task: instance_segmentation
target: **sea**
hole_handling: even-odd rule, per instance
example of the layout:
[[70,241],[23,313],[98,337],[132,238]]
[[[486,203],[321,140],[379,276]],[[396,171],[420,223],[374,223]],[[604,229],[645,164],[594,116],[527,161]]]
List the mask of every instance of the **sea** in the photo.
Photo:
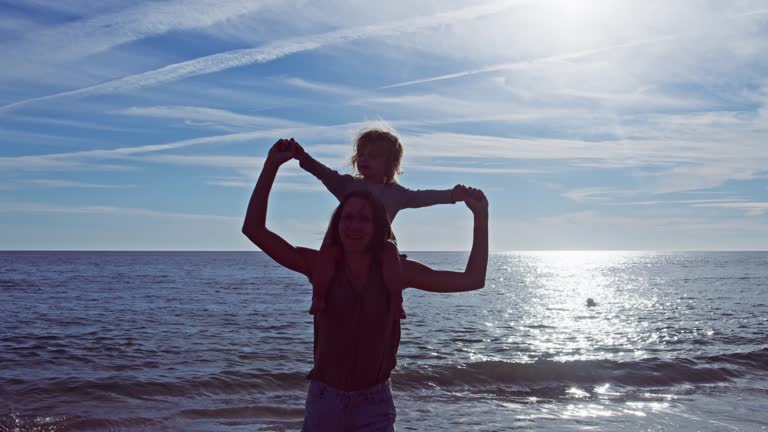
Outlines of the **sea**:
[[[569,251],[491,253],[485,289],[469,293],[439,294],[409,289],[404,293],[406,311],[397,366],[392,375],[399,431],[768,431],[768,252],[619,252]],[[305,277],[282,268],[261,252],[0,252],[0,431],[292,431],[301,429],[308,373],[312,366],[312,317],[308,313],[311,287]],[[408,257],[439,269],[462,270],[466,262],[466,252],[411,252]]]

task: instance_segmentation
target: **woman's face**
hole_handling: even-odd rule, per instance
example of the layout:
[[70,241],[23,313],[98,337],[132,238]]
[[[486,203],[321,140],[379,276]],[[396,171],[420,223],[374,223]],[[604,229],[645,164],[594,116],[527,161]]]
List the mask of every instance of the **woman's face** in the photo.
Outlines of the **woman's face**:
[[342,210],[338,226],[339,236],[344,250],[350,252],[362,252],[366,250],[371,242],[374,230],[373,219],[373,213],[371,207],[367,201],[359,198],[351,198],[346,203]]

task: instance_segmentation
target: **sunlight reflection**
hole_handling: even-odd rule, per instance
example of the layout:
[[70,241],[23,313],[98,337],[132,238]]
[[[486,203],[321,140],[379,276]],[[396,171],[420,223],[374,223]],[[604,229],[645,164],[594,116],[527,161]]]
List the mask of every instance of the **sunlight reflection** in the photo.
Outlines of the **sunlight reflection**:
[[612,389],[610,384],[606,383],[606,384],[599,386],[595,387],[594,392],[602,398],[614,396],[619,396],[624,394],[620,392]]
[[642,410],[654,412],[667,410],[670,406],[670,404],[666,402],[626,402],[626,405],[634,410]]
[[578,399],[585,399],[590,397],[590,393],[576,387],[572,387],[568,389],[567,388],[566,392],[571,398]]
[[[525,283],[534,291],[533,302],[523,324],[526,328],[532,344],[539,353],[554,353],[553,360],[565,361],[610,358],[612,353],[604,351],[628,351],[637,345],[637,340],[646,338],[639,328],[632,328],[618,311],[626,308],[626,298],[617,297],[617,288],[624,292],[629,287],[642,285],[645,281],[631,279],[624,270],[626,265],[643,253],[631,252],[596,251],[531,252],[525,256],[530,267],[525,274]],[[593,300],[594,304],[588,304],[589,299]]]
[[572,404],[567,406],[564,412],[564,417],[580,418],[608,417],[616,415],[616,413],[611,411],[608,407],[597,404],[582,404],[576,405]]

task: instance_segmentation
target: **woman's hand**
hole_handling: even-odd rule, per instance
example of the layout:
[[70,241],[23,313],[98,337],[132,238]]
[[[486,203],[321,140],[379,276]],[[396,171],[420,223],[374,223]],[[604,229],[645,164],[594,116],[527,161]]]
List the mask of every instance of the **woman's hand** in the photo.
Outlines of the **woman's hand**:
[[294,154],[294,143],[293,139],[279,139],[270,149],[266,160],[265,165],[271,166],[277,168],[292,158]]
[[291,137],[290,141],[293,145],[293,158],[298,160],[301,161],[307,154],[306,152],[300,144],[292,138]]

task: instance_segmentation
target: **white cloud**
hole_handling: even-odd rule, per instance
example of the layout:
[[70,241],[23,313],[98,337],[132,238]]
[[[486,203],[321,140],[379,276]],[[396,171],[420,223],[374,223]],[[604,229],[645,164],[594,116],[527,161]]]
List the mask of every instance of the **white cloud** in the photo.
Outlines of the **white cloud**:
[[673,35],[654,38],[604,47],[577,51],[565,54],[552,55],[524,60],[499,64],[452,73],[387,85],[382,87],[382,89],[395,88],[408,86],[464,77],[467,76],[492,72],[517,70],[530,68],[541,63],[561,63],[565,61],[574,60],[612,51],[668,41],[676,37]]
[[0,157],[0,166],[5,172],[18,171],[67,171],[80,170],[84,171],[91,170],[104,170],[111,171],[128,170],[132,168],[122,165],[98,163],[100,164],[89,164],[82,160],[51,157],[51,155],[42,155],[40,156],[26,156]]
[[[86,150],[64,153],[59,153],[30,156],[0,157],[0,167],[11,170],[15,169],[24,170],[55,169],[78,169],[88,166],[84,161],[93,160],[120,159],[130,160],[131,156],[177,149],[198,145],[253,141],[257,139],[272,138],[276,135],[271,131],[240,133],[190,139],[161,144],[156,144],[99,150]],[[156,159],[160,161],[172,162],[185,160],[191,163],[202,164],[216,164],[217,158],[209,158],[207,163],[203,157],[168,155]],[[248,159],[240,157],[225,157],[228,163],[241,166],[248,163]]]
[[225,222],[235,222],[242,221],[242,217],[223,216],[215,215],[160,211],[151,209],[107,206],[60,206],[41,203],[19,202],[4,202],[0,207],[0,212],[13,213],[42,213],[108,215],[131,216],[162,218],[185,219],[214,221]]
[[[124,132],[129,130],[98,123],[73,120],[36,116],[8,115],[7,119],[16,121],[46,124],[57,126],[64,126],[82,129],[105,130],[120,132]],[[57,137],[61,139],[62,137]]]
[[[11,170],[66,169],[80,169],[87,166],[86,161],[115,159],[128,160],[139,160],[135,156],[197,146],[213,145],[229,143],[245,143],[268,140],[271,142],[280,137],[296,136],[309,135],[316,139],[348,140],[361,128],[370,124],[368,121],[328,126],[309,126],[293,128],[285,128],[217,135],[175,141],[159,144],[152,144],[108,149],[86,150],[29,156],[0,157],[0,167]],[[254,163],[259,163],[264,159],[235,156],[189,155],[162,155],[142,159],[149,161],[217,166],[242,167]],[[317,146],[320,153],[329,153],[338,154],[343,147],[346,154],[352,147],[334,145]]]
[[721,208],[743,210],[747,216],[760,216],[768,213],[768,202],[730,202],[728,203],[724,202],[722,203],[699,203],[691,205],[691,207],[698,207]]
[[706,217],[700,214],[688,217],[667,215],[659,212],[628,216],[604,214],[594,211],[583,211],[572,213],[560,214],[535,220],[512,220],[501,217],[494,221],[494,229],[499,233],[495,238],[495,250],[549,250],[554,249],[589,250],[764,250],[764,244],[768,237],[768,224],[755,218],[746,220],[742,218],[725,219]]
[[[740,184],[768,175],[768,100],[762,71],[768,68],[764,5],[761,1],[715,2],[703,8],[695,1],[509,1],[478,6],[463,0],[355,3],[334,0],[269,2],[226,1],[201,14],[214,0],[173,0],[136,4],[112,1],[78,0],[54,3],[32,0],[24,8],[62,11],[23,19],[0,17],[0,32],[13,36],[0,41],[0,53],[13,53],[0,75],[14,80],[1,83],[3,154],[0,164],[4,184],[21,185],[45,199],[45,191],[28,186],[66,188],[68,197],[113,182],[108,176],[65,176],[92,181],[49,180],[49,172],[130,168],[151,176],[157,171],[222,188],[197,188],[208,193],[241,193],[223,187],[252,188],[268,144],[280,136],[295,136],[320,161],[346,172],[352,137],[365,122],[347,123],[358,118],[386,118],[400,130],[406,153],[405,169],[417,183],[441,172],[471,173],[486,185],[497,176],[523,176],[537,184],[556,183],[534,210],[558,214],[557,205],[593,210],[559,218],[510,222],[509,229],[535,246],[538,234],[550,248],[568,235],[584,246],[611,246],[611,241],[590,243],[590,231],[637,245],[673,245],[663,234],[685,231],[690,245],[720,244],[731,232],[743,236],[745,246],[766,238],[758,216],[767,214],[760,191]],[[291,162],[274,186],[286,190],[322,190],[322,186]],[[26,100],[57,102],[34,105],[35,118],[8,114]],[[201,76],[237,67],[262,63],[293,55],[297,57],[225,75]],[[727,185],[716,199],[688,199],[692,193]],[[55,211],[82,214],[114,211],[85,206]],[[58,16],[84,18],[54,27],[42,25]],[[53,99],[124,91],[129,93],[81,100]],[[132,131],[119,137],[102,132],[116,124]],[[199,77],[148,91],[130,91],[148,86],[172,83],[195,75]],[[407,231],[429,245],[420,224]],[[428,233],[440,237],[446,226],[435,222]],[[485,188],[492,194],[509,193],[505,185]],[[596,210],[628,214],[633,217],[599,214]],[[458,16],[465,8],[475,12],[473,16]],[[494,218],[501,228],[504,214]]]
[[467,173],[486,174],[507,174],[518,175],[541,174],[546,171],[530,169],[502,168],[492,168],[481,166],[477,166],[473,167],[469,166],[457,166],[433,165],[409,164],[407,168],[410,171],[445,172]]
[[[436,132],[404,136],[403,140],[407,143],[409,156],[430,157],[494,158],[525,160],[531,159],[548,160],[562,160],[595,159],[622,163],[627,166],[651,164],[659,162],[687,161],[693,152],[701,149],[701,144],[652,141],[646,140],[619,140],[587,141],[575,139],[527,138],[510,138],[487,135]],[[668,151],[660,151],[663,147]]]
[[0,113],[33,103],[48,101],[65,97],[85,96],[133,90],[140,88],[178,80],[190,77],[223,71],[231,68],[267,62],[289,55],[322,47],[366,38],[387,36],[400,33],[411,33],[450,23],[473,19],[509,8],[513,2],[507,1],[498,1],[493,3],[443,12],[428,16],[406,19],[388,23],[349,28],[325,33],[270,42],[262,47],[228,51],[165,66],[161,68],[82,88],[24,100],[0,106]]
[[710,199],[688,200],[659,200],[641,201],[617,203],[613,203],[616,205],[626,205],[649,206],[653,206],[675,204],[692,204],[715,203],[725,203],[742,202],[746,200],[742,198],[725,198],[721,199]]
[[[750,159],[745,155],[734,159],[730,154],[722,154],[723,160],[706,162],[696,165],[687,165],[674,167],[659,174],[655,187],[655,193],[667,193],[718,187],[729,181],[743,181],[755,179],[765,172],[765,156],[761,153],[758,159]],[[727,153],[727,149],[723,149],[722,153]]]
[[204,107],[188,106],[153,106],[149,107],[133,107],[116,111],[115,113],[130,116],[162,118],[178,120],[194,126],[222,129],[250,129],[267,128],[271,130],[280,129],[298,129],[312,126],[305,123],[293,121],[272,117],[241,114],[227,110]]
[[[274,185],[273,190],[292,192],[310,192],[325,191],[326,189],[324,185],[317,183],[310,184],[308,183],[294,183],[278,182]],[[216,186],[240,188],[253,189],[255,185],[255,181],[251,180],[212,180],[205,183],[209,185]]]
[[135,187],[135,185],[102,184],[75,181],[51,179],[33,179],[26,182],[29,183],[45,187],[58,188],[74,188],[97,189],[122,189]]
[[339,96],[344,96],[357,98],[364,92],[356,88],[335,84],[312,81],[296,77],[282,77],[277,81],[290,86],[322,93],[328,93]]
[[561,194],[562,196],[574,201],[580,202],[593,201],[607,201],[617,196],[631,194],[633,191],[621,190],[609,187],[597,187],[593,188],[584,188],[571,190]]
[[119,45],[172,31],[187,30],[207,27],[227,20],[258,11],[271,2],[264,1],[224,0],[168,0],[170,1],[147,2],[104,14],[73,21],[29,34],[23,39],[7,45],[0,52],[4,56],[13,56],[17,62],[23,59],[34,62],[50,62],[75,60],[107,50]]
[[32,9],[39,9],[47,13],[64,14],[77,16],[100,15],[118,10],[124,8],[125,4],[122,0],[69,0],[65,2],[51,2],[47,0],[25,0],[23,3]]
[[[306,35],[273,41],[252,50],[237,50],[173,65],[141,76],[149,84],[206,73],[349,41],[386,36],[386,45],[402,54],[404,65],[399,76],[405,85],[418,64],[439,57],[440,68],[457,70],[457,76],[494,72],[494,80],[458,80],[450,86],[434,86],[434,91],[411,94],[400,93],[409,89],[361,90],[340,82],[318,82],[302,77],[276,78],[278,83],[335,96],[378,116],[383,112],[406,131],[403,136],[410,171],[454,171],[503,174],[558,173],[551,165],[562,163],[581,168],[626,169],[626,175],[641,179],[637,193],[668,193],[717,187],[729,181],[751,180],[764,175],[768,157],[764,143],[768,119],[764,89],[754,91],[754,71],[766,65],[763,56],[756,56],[766,44],[759,1],[697,9],[691,1],[672,4],[652,1],[648,4],[600,3],[599,10],[585,14],[584,7],[548,2],[501,2],[470,9],[470,16],[460,16],[462,8],[439,14],[428,1],[413,7],[424,17],[399,20],[394,16],[408,12],[397,10],[379,15],[375,12],[392,6],[352,6],[336,13],[328,2],[306,6],[327,12],[309,18],[301,33],[290,27],[283,32]],[[340,161],[350,153],[349,142],[360,123],[330,126],[319,126],[187,104],[123,108],[119,114],[186,121],[195,126],[247,131],[234,134],[189,139],[142,146],[41,155],[0,158],[0,167],[11,169],[84,169],[103,160],[114,159],[248,169],[243,160],[175,158],[149,156],[188,147],[271,139],[284,134],[313,136],[314,141],[329,143],[308,147],[326,160]],[[211,26],[200,21],[254,15],[240,23],[262,23],[254,14],[238,9],[237,2],[229,2],[221,17],[160,17],[155,30],[136,20],[126,19],[127,38],[198,26]],[[609,186],[565,192],[567,198],[583,201],[607,196]],[[490,123],[488,133],[446,133],[457,125],[473,121]],[[134,88],[129,81],[113,81],[98,88],[107,91]],[[124,10],[86,19],[81,26],[121,14],[129,18],[133,12]],[[271,18],[286,19],[286,9],[273,8]],[[448,162],[431,164],[434,157],[448,158]],[[177,1],[164,4],[169,7],[188,3]],[[470,32],[481,27],[494,31]],[[551,32],[556,23],[562,32]],[[677,35],[660,38],[647,35]],[[420,53],[418,61],[407,60]],[[461,158],[462,166],[451,164]]]
[[162,154],[160,155],[153,155],[145,156],[138,160],[181,165],[196,166],[220,167],[231,168],[255,168],[260,169],[266,159],[263,157],[228,155],[184,155]]
[[377,112],[379,117],[359,125],[384,127],[407,128],[476,122],[498,122],[521,123],[537,121],[546,121],[561,120],[567,116],[586,115],[593,119],[594,115],[591,111],[576,112],[572,109],[541,108],[528,106],[521,102],[503,98],[499,100],[492,98],[485,92],[449,96],[438,92],[391,95],[379,90],[371,90],[314,81],[293,77],[282,77],[279,82],[295,87],[333,95],[335,103],[352,105]]
[[[499,166],[490,168],[483,164],[490,158],[498,163],[524,161],[528,164],[535,160],[608,167],[637,167],[658,166],[658,170],[652,174],[644,173],[644,187],[648,193],[663,193],[716,187],[730,180],[750,180],[764,172],[768,156],[768,149],[756,140],[734,139],[727,148],[718,140],[712,141],[702,136],[699,141],[652,139],[588,141],[574,139],[516,138],[466,134],[434,132],[417,134],[401,134],[408,158],[416,170],[472,170],[476,172],[516,173],[522,174],[540,170],[534,167],[519,168]],[[0,158],[0,166],[15,169],[79,168],[85,160],[127,159],[131,157],[195,146],[248,142],[284,136],[300,136],[310,134],[317,139],[325,135],[346,141],[365,123],[237,133],[204,137],[166,143],[102,150],[88,150],[68,153]],[[174,163],[192,163],[211,166],[224,165],[234,168],[246,168],[260,163],[261,159],[252,160],[238,156],[204,156],[158,155],[151,158],[143,157],[147,161]],[[334,159],[348,157],[351,147],[340,145],[315,145],[307,150],[333,155]],[[417,162],[438,157],[460,159],[465,166],[458,168],[438,163],[440,168]]]
[[16,16],[12,14],[4,14],[0,16],[0,35],[4,36],[9,35],[8,39],[29,33],[38,31],[44,27],[43,25],[32,19]]

